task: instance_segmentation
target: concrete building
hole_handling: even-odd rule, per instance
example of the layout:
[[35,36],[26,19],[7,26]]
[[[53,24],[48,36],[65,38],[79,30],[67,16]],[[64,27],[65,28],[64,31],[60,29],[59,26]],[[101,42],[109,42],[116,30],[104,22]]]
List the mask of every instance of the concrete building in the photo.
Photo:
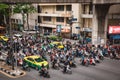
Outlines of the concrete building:
[[61,26],[61,35],[63,35],[63,37],[67,37],[70,35],[68,34],[74,33],[78,34],[80,33],[80,29],[79,27],[81,26],[80,21],[81,23],[80,15],[81,11],[81,7],[79,3],[59,3],[55,4],[39,4],[38,7],[38,23],[41,29],[42,27],[43,31],[44,32],[48,32],[52,33],[56,32],[56,28],[57,26]]
[[[40,26],[40,27],[44,29],[44,32],[49,31],[47,32],[51,32],[53,33],[57,26],[57,25],[61,25],[63,30],[64,28],[65,29],[66,28],[70,30],[68,32],[64,32],[64,30],[62,33],[64,36],[64,33],[69,34],[70,32],[71,26],[72,28],[72,29],[71,33],[74,34],[81,34],[83,38],[84,37],[91,37],[92,27],[92,20],[93,16],[92,11],[92,4],[88,3],[84,4],[78,3],[64,3],[60,4],[62,3],[52,4],[44,4],[42,3],[38,5],[38,22]],[[70,24],[69,20],[72,19],[72,24]]]
[[83,38],[87,37],[91,38],[92,36],[92,25],[93,27],[92,23],[93,15],[93,11],[92,4],[90,3],[84,3],[86,4],[81,4],[81,10],[82,14],[80,14],[82,22],[80,23],[82,24],[81,28],[81,32],[80,32],[82,36],[83,37],[85,37]]
[[[27,15],[24,13],[20,12],[22,13],[16,13],[11,15],[11,20],[12,28],[13,30],[22,31],[23,29],[23,17],[24,19],[24,30],[28,30],[27,21]],[[28,18],[29,29],[31,30],[35,30],[35,27],[38,14],[39,13],[35,12],[33,13],[29,13]],[[37,9],[37,4],[32,4],[36,9]],[[23,15],[24,14],[24,18]]]

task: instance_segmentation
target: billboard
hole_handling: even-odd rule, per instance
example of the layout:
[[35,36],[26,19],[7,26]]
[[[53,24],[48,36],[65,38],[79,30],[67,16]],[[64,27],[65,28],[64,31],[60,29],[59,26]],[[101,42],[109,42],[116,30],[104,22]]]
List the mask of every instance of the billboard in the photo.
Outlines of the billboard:
[[120,34],[120,26],[109,26],[109,28],[108,33],[111,34]]
[[61,31],[61,25],[57,25],[56,28],[56,32],[60,33]]

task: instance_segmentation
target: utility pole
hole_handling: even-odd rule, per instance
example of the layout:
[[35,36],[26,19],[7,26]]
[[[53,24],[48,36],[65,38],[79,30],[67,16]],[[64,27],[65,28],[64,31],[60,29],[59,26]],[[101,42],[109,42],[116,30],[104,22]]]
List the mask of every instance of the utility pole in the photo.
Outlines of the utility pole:
[[69,21],[70,31],[70,40],[72,37],[72,27],[73,21],[72,23],[73,16],[71,16],[68,21]]
[[36,36],[36,41],[37,39],[37,33],[38,29],[37,20],[35,20],[35,24]]
[[13,41],[12,34],[12,30],[11,19],[12,11],[12,7],[10,3],[9,5],[9,23],[10,31],[9,29],[10,33],[10,51],[12,63],[12,70],[14,70],[14,61],[13,48],[12,49],[13,45]]

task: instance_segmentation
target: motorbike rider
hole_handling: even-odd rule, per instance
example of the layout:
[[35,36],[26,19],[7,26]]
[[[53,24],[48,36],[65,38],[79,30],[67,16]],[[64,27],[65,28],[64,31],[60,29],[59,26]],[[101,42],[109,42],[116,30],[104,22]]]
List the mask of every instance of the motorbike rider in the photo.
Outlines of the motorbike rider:
[[57,63],[57,59],[55,57],[52,62],[52,68],[55,68],[55,64]]
[[23,65],[22,66],[25,71],[28,67],[29,69],[29,65],[24,61],[23,60]]
[[45,68],[44,64],[42,64],[41,68],[42,69],[38,72],[41,73],[43,76],[45,73],[46,68]]
[[64,64],[63,72],[67,72],[67,68],[69,65],[69,61],[67,59]]

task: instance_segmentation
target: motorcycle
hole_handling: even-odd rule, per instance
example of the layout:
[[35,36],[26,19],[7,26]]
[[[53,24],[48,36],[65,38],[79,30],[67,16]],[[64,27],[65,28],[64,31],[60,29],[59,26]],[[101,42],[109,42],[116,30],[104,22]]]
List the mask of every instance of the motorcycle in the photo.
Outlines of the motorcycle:
[[52,62],[51,65],[52,63],[52,68],[58,70],[59,70],[59,63],[56,63]]
[[90,58],[90,64],[95,66],[96,64],[96,63],[94,59],[95,58]]
[[39,72],[40,76],[47,77],[45,78],[50,78],[50,75],[47,69],[41,69]]
[[30,72],[31,70],[28,64],[24,64],[23,66],[22,64],[22,69],[26,71]]
[[87,58],[83,59],[85,60],[80,60],[80,64],[87,67],[89,66],[89,59]]
[[72,74],[72,71],[69,65],[66,66],[65,65],[62,72],[65,74],[65,73],[70,74]]
[[95,61],[96,63],[100,63],[100,60],[98,56],[95,56]]
[[60,63],[64,63],[65,62],[65,58],[61,57],[63,58],[60,58]]
[[69,62],[71,68],[72,67],[76,68],[77,67],[75,61],[73,61],[73,60]]

